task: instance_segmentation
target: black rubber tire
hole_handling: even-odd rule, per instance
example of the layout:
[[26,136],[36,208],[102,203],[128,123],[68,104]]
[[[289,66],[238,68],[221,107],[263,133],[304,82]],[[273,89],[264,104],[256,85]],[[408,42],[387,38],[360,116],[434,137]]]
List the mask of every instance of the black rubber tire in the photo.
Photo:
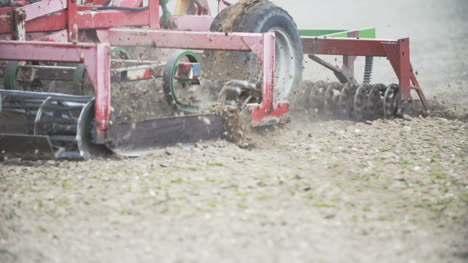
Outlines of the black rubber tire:
[[[295,22],[288,12],[268,1],[261,1],[253,4],[247,8],[240,16],[236,18],[232,26],[232,32],[242,32],[261,33],[268,32],[275,28],[279,28],[283,31],[290,42],[292,47],[291,54],[291,62],[287,62],[289,64],[289,70],[285,69],[282,70],[283,76],[275,76],[278,78],[287,78],[292,79],[287,81],[289,87],[284,88],[289,95],[291,91],[299,90],[302,81],[303,61],[302,43]],[[252,56],[244,52],[224,52],[221,58],[218,51],[205,51],[206,65],[203,66],[208,68],[209,75],[220,76],[224,76],[231,79],[251,79],[256,77],[256,73],[251,72],[252,66],[246,66],[257,62]],[[230,10],[236,6],[232,6],[225,9],[216,16],[211,26],[210,30],[214,32],[221,32],[225,30],[221,26]],[[223,62],[225,62],[226,66],[222,66]]]

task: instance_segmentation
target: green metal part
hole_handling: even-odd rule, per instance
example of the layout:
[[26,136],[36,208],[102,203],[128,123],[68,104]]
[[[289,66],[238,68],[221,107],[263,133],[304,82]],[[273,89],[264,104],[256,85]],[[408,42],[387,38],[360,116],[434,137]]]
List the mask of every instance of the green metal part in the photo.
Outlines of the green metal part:
[[167,6],[167,5],[169,2],[169,0],[160,0],[160,3],[159,1],[162,11],[162,13],[160,19],[160,23],[161,27],[166,28],[170,28],[169,22],[172,15]]
[[310,37],[348,37],[349,32],[357,32],[359,33],[358,37],[360,38],[364,38],[371,39],[376,38],[376,29],[374,28],[366,28],[368,29],[352,30],[340,30],[308,29],[300,29],[299,32],[301,36]]
[[127,50],[121,47],[113,47],[111,52],[112,52],[113,55],[116,54],[118,55],[120,59],[125,59],[123,60],[127,59],[126,60],[130,59],[130,58],[129,54]]
[[84,82],[85,75],[86,73],[86,69],[84,64],[79,64],[78,63],[77,68],[74,72],[72,83],[72,86],[74,90],[79,90],[80,92],[81,93]]
[[9,63],[8,61],[6,68],[5,67],[4,84],[4,88],[7,89],[16,89],[17,87],[17,81],[16,79],[19,66],[20,62],[18,61],[10,61]]
[[[171,100],[173,101],[173,105],[179,110],[192,113],[197,112],[199,106],[181,101],[177,96],[176,93],[175,83],[174,82],[178,64],[181,59],[185,57],[192,63],[200,63],[200,59],[196,53],[191,51],[185,51],[178,53],[176,58],[167,62],[166,66],[170,73],[167,80],[166,78],[162,79],[166,82],[164,86],[165,89],[170,88],[164,91],[171,96]],[[192,80],[175,80],[179,83],[185,85],[189,85],[195,82]]]
[[315,37],[319,36],[323,36],[331,34],[344,32],[347,30],[331,30],[313,29],[299,29],[299,34],[302,36]]

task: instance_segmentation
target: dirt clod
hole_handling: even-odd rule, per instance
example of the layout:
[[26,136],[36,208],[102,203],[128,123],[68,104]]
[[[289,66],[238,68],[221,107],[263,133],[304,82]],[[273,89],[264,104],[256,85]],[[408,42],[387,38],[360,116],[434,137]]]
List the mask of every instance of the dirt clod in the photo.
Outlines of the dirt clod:
[[227,12],[225,16],[225,18],[219,26],[218,28],[220,28],[222,32],[229,32],[227,33],[233,32],[233,26],[239,23],[241,23],[242,14],[246,13],[251,8],[257,4],[263,2],[270,2],[266,0],[240,0],[240,1],[232,6]]
[[234,143],[242,148],[251,148],[255,145],[252,138],[251,133],[251,126],[249,122],[247,122],[246,113],[241,112],[239,108],[231,106],[223,105],[218,105],[212,107],[211,112],[221,115],[225,119],[224,130],[224,138],[228,141]]

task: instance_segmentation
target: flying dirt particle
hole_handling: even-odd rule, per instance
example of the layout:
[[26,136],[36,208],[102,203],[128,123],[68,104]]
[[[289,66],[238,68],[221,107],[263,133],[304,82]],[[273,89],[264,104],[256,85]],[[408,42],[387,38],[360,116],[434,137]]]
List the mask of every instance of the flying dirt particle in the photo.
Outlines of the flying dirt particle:
[[209,126],[211,123],[211,121],[206,117],[201,117],[201,119],[206,126]]
[[168,148],[165,149],[165,154],[168,155],[174,155],[175,154],[174,149]]
[[251,127],[246,119],[247,119],[237,107],[230,106],[226,105],[216,105],[212,107],[211,112],[222,116],[225,120],[224,125],[224,138],[228,141],[232,142],[242,148],[250,148],[254,147],[253,139],[251,135]]

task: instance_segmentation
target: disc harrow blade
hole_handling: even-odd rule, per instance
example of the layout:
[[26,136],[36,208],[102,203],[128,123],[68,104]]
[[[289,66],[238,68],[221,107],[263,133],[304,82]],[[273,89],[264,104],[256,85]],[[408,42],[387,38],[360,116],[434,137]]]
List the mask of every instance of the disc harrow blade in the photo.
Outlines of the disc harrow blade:
[[384,100],[383,104],[384,116],[387,119],[393,118],[396,114],[397,110],[397,98],[399,87],[395,84],[390,84],[384,94]]
[[337,82],[333,82],[333,83],[328,84],[326,89],[325,92],[324,109],[324,113],[326,117],[331,118],[336,117],[338,112],[338,108],[337,106],[339,102],[340,97],[343,86],[342,84]]
[[316,82],[307,82],[305,94],[309,97],[303,105],[311,118],[322,117],[326,119],[334,118],[341,119],[347,119],[359,121],[374,120],[380,118],[393,118],[396,114],[398,107],[398,99],[399,87],[396,83],[388,86],[381,84],[362,84],[358,86],[351,83],[344,84],[335,82],[326,84],[323,80]]
[[319,81],[313,84],[309,94],[308,101],[309,111],[311,115],[311,117],[316,117],[321,114],[323,114],[324,103],[325,97],[325,93],[327,85],[327,83],[323,81]]
[[338,104],[339,112],[339,117],[344,119],[348,119],[352,118],[354,109],[354,95],[356,91],[357,88],[358,87],[350,83],[346,83],[343,88],[341,92]]

